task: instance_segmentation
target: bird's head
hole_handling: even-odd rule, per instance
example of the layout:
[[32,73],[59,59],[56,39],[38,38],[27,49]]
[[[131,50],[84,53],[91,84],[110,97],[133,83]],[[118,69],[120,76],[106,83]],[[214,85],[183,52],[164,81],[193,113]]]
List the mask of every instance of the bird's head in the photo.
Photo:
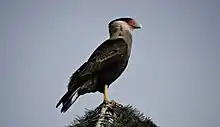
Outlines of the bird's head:
[[141,25],[139,24],[133,19],[129,17],[121,17],[123,18],[118,18],[111,21],[108,25],[109,25],[109,29],[113,27],[120,26],[121,26],[126,29],[130,29],[128,30],[132,31],[136,29],[141,29]]

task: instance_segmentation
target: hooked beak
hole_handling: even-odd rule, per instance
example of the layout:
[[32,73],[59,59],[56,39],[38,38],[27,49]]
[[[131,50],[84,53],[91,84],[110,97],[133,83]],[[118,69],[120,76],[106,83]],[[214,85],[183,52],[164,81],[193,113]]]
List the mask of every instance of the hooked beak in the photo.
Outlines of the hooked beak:
[[142,28],[141,24],[135,24],[137,25],[133,27],[136,29],[141,29]]

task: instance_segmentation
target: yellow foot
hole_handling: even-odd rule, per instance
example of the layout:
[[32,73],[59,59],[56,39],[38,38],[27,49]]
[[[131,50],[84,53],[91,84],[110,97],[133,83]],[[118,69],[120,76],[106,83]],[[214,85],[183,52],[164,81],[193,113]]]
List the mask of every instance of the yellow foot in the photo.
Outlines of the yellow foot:
[[107,100],[104,100],[105,105],[106,104],[109,104],[111,102]]

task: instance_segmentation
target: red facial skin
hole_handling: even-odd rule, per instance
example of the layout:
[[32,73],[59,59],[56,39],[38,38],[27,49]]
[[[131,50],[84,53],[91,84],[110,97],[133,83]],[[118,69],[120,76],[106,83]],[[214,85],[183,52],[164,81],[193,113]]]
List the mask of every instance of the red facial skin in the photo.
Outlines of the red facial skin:
[[137,24],[134,20],[130,20],[129,22],[128,20],[128,24],[134,28],[138,25]]

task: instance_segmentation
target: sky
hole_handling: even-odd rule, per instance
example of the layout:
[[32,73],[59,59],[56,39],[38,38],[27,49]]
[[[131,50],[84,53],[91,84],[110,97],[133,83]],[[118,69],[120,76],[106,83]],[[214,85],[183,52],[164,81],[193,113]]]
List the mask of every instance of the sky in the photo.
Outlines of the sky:
[[0,127],[10,127],[14,126],[21,127],[60,127],[68,124],[74,119],[76,115],[80,116],[84,115],[85,108],[94,109],[103,101],[103,94],[97,93],[85,95],[79,98],[65,114],[60,113],[60,108],[56,109],[55,106],[61,97],[67,91],[67,84],[72,73],[84,62],[85,62],[98,45],[108,38],[108,33],[107,24],[115,18],[128,16],[133,18],[144,27],[140,30],[134,31],[132,51],[128,67],[119,79],[112,84],[109,89],[109,98],[124,105],[130,104],[149,117],[158,125],[162,127],[195,127],[220,126],[220,92],[219,94],[220,86],[220,24],[220,1],[216,0],[137,0],[133,1],[121,0],[95,0],[91,1],[79,0],[1,0],[0,3],[0,74]]

